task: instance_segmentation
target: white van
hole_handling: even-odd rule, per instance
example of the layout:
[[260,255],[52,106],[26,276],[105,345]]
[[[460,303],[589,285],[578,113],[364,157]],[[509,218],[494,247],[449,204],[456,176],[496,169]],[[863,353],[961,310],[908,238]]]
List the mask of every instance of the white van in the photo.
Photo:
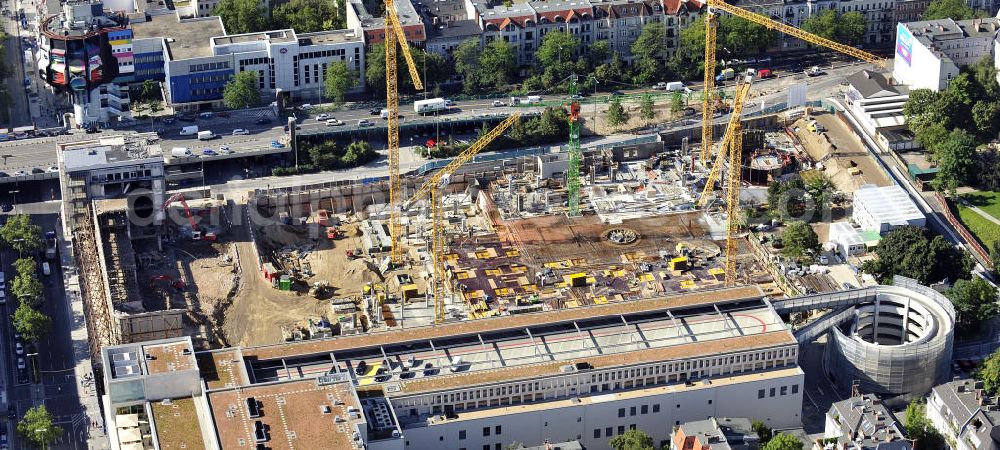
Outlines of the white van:
[[525,102],[525,103],[529,104],[540,103],[542,102],[542,97],[537,95],[531,95],[526,97]]
[[210,140],[215,138],[216,136],[212,131],[208,130],[204,131],[200,131],[197,133],[199,141],[200,140]]
[[43,262],[42,265],[42,271],[45,276],[50,276],[51,274],[51,268],[49,262]]
[[195,135],[199,133],[199,127],[196,125],[190,125],[192,126],[187,126],[183,127],[180,131],[180,135],[184,136],[189,135]]
[[189,148],[181,147],[174,147],[171,151],[171,157],[187,157],[192,156],[192,152]]
[[677,82],[670,82],[666,84],[665,89],[667,91],[684,91],[685,89],[684,83],[679,81],[675,81]]

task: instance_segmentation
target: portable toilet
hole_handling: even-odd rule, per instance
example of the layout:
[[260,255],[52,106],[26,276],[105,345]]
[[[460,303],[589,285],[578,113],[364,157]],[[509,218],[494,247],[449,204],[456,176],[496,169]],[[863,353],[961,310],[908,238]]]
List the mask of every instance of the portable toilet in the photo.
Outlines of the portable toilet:
[[284,291],[291,291],[291,278],[287,275],[282,275],[279,280],[278,284],[279,290]]

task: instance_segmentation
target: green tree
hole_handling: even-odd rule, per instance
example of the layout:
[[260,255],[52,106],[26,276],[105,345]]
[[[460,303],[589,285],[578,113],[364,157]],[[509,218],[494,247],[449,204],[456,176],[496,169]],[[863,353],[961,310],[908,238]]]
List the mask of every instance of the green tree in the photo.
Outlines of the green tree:
[[1000,102],[996,101],[980,101],[973,104],[971,112],[974,123],[979,136],[989,139],[997,135],[997,124],[1000,119]]
[[937,449],[946,448],[945,441],[941,435],[926,416],[926,406],[922,400],[912,400],[906,408],[904,417],[905,421],[904,427],[908,438],[912,439],[919,442],[919,448],[928,449]]
[[983,387],[988,395],[995,395],[1000,387],[1000,350],[996,350],[983,361],[982,365],[979,366],[973,374],[976,379],[983,382]]
[[329,0],[292,0],[273,8],[272,15],[273,28],[292,28],[298,33],[307,33],[326,30],[335,29],[335,24],[340,16],[337,9],[338,5]]
[[233,109],[242,109],[251,107],[260,103],[261,98],[258,75],[257,71],[244,71],[236,74],[234,78],[226,83],[223,93],[223,101],[226,107]]
[[758,435],[759,440],[759,444],[762,446],[766,445],[771,439],[773,435],[773,430],[769,427],[762,421],[755,419],[751,423],[751,427],[754,432]]
[[29,442],[35,447],[46,448],[56,442],[63,434],[63,430],[54,424],[52,416],[47,410],[44,404],[40,404],[25,411],[24,415],[16,425],[17,432],[21,438]]
[[458,45],[451,53],[455,72],[463,77],[463,90],[467,93],[471,94],[476,92],[480,89],[480,85],[478,77],[481,51],[480,51],[478,38],[469,38]]
[[356,71],[348,67],[346,61],[334,61],[328,66],[324,86],[325,96],[330,99],[339,104],[344,102],[347,92],[358,85],[359,80]]
[[619,53],[615,52],[612,56],[610,62],[599,65],[595,70],[595,76],[598,82],[612,82],[612,83],[624,81],[626,77],[626,72]]
[[591,68],[595,68],[607,62],[611,59],[612,55],[610,44],[607,40],[599,40],[592,43],[589,47],[588,57],[590,61]]
[[261,6],[259,0],[223,0],[216,5],[213,13],[221,18],[227,34],[238,34],[264,31],[268,29],[267,15]]
[[15,261],[13,265],[18,275],[26,275],[33,276],[37,277],[37,262],[34,258],[29,256],[30,257],[23,257],[19,258]]
[[635,81],[639,83],[647,83],[663,77],[663,65],[666,55],[666,28],[664,23],[657,21],[645,24],[642,29],[640,35],[631,46],[631,51],[637,62]]
[[11,293],[21,302],[29,305],[33,307],[37,307],[41,304],[43,297],[43,286],[35,274],[26,273],[16,275],[12,281],[11,286]]
[[[421,72],[426,68],[426,78],[423,73],[419,75],[427,79],[422,80],[425,88],[441,83],[453,75],[453,67],[449,64],[445,64],[443,58],[437,55],[429,55],[423,50],[419,49],[408,43],[410,52],[413,57],[415,66]],[[366,56],[366,62],[365,77],[367,90],[372,92],[375,97],[384,97],[386,88],[385,53],[385,42],[372,45]],[[413,91],[413,84],[404,58],[401,51],[397,51],[397,75],[399,92]]]
[[979,87],[986,98],[996,100],[1000,99],[1000,86],[997,79],[997,69],[994,63],[992,56],[987,55],[978,62],[968,67],[973,79]]
[[616,436],[609,440],[610,447],[614,450],[655,450],[653,439],[645,433],[636,429],[630,429],[623,434]]
[[806,192],[804,183],[800,178],[790,179],[791,180],[773,182],[768,187],[768,212],[771,217],[782,221],[794,218],[805,220],[811,219],[806,217],[807,213],[808,202],[805,197]]
[[938,97],[938,93],[928,89],[918,89],[910,91],[908,99],[904,105],[903,112],[904,116],[909,127],[923,128],[934,123],[945,123],[946,117],[942,117],[942,112],[937,109]]
[[766,445],[762,446],[762,450],[803,450],[803,443],[793,435],[784,433],[777,433]]
[[990,261],[992,265],[995,273],[1000,273],[1000,240],[995,240],[992,244],[990,250]]
[[513,46],[500,39],[495,39],[485,46],[483,50],[478,56],[477,63],[475,68],[476,72],[477,86],[489,90],[498,91],[510,84],[514,77],[517,66],[516,54]]
[[353,141],[346,149],[343,157],[341,157],[341,164],[345,167],[354,167],[368,162],[377,157],[377,153],[373,150],[368,142],[364,141]]
[[647,94],[642,97],[640,104],[640,118],[646,121],[654,120],[656,114],[654,107],[654,102],[652,96]]
[[816,205],[825,205],[830,202],[832,196],[836,188],[830,178],[821,172],[813,176],[809,177],[805,182],[805,190],[813,200]]
[[[723,15],[718,18],[717,40],[719,48],[725,48],[729,52],[724,56],[734,58],[739,58],[760,53],[769,47],[774,41],[778,34],[758,24],[733,16]],[[679,75],[686,80],[694,80],[703,78],[705,32],[704,15],[701,15],[689,25],[680,31],[678,48],[673,57],[668,63],[668,68],[674,73]]]
[[21,254],[41,249],[44,245],[40,227],[31,223],[30,216],[23,214],[16,214],[9,217],[7,221],[0,229],[0,239],[14,250]]
[[147,102],[159,97],[158,93],[157,82],[151,79],[148,79],[142,82],[139,99],[142,101]]
[[573,58],[578,54],[580,43],[572,34],[565,31],[557,30],[553,30],[545,35],[541,43],[535,53],[535,59],[539,68],[544,68],[561,65],[568,62],[572,62]]
[[981,323],[996,315],[998,311],[997,300],[997,289],[981,278],[973,276],[971,280],[962,279],[955,281],[953,287],[944,293],[954,305],[956,313],[956,321],[960,329],[976,330]]
[[971,7],[963,0],[933,0],[927,7],[924,12],[922,18],[924,20],[933,20],[950,18],[954,20],[964,20],[974,18],[975,14]]
[[685,104],[683,93],[676,91],[671,94],[671,98],[670,109],[672,113],[678,113],[684,108]]
[[935,188],[944,192],[948,195],[953,194],[958,187],[968,183],[972,174],[972,170],[976,163],[976,142],[972,135],[961,129],[954,129],[949,135],[947,139],[936,146],[935,151],[935,157],[939,163],[939,170],[932,182]]
[[859,44],[864,35],[867,25],[864,16],[858,12],[852,12],[841,14],[833,9],[828,9],[805,20],[802,24],[802,29],[825,38],[851,45]]
[[795,221],[788,224],[782,233],[782,240],[783,246],[782,253],[787,256],[798,258],[806,257],[818,251],[820,246],[818,236],[809,224],[802,221]]
[[51,330],[52,322],[50,318],[42,313],[34,309],[26,303],[21,303],[12,316],[12,325],[16,331],[22,335],[27,342],[33,343],[38,342],[48,334]]
[[612,98],[605,116],[606,124],[615,130],[629,120],[629,115],[627,111],[625,111],[618,96]]
[[947,279],[952,280],[969,279],[971,270],[974,264],[970,256],[965,252],[951,245],[941,236],[930,237],[924,229],[911,226],[904,226],[893,230],[882,238],[875,250],[877,257],[862,264],[861,269],[865,272],[871,274],[883,284],[890,284],[894,275],[901,275],[912,278],[925,285]]

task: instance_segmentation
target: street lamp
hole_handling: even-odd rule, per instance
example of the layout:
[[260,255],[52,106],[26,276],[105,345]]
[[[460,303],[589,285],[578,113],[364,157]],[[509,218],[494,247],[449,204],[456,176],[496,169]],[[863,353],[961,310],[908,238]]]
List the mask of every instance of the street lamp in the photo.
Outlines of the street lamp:
[[16,208],[17,205],[16,196],[20,191],[18,190],[10,190],[12,191],[8,191],[8,194],[12,195],[13,199],[13,208]]

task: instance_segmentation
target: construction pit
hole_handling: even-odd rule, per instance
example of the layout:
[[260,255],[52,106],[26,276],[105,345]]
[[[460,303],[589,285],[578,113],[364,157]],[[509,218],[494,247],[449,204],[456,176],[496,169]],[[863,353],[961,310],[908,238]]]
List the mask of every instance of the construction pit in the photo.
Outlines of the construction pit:
[[[400,224],[404,264],[390,265],[389,210],[385,202],[387,188],[384,182],[281,193],[258,191],[249,196],[249,207],[258,216],[272,218],[247,228],[252,243],[238,242],[237,247],[251,246],[260,258],[239,258],[244,276],[239,293],[226,315],[226,330],[232,344],[261,344],[386,329],[613,303],[724,286],[724,217],[693,208],[703,170],[698,163],[695,175],[690,174],[691,161],[677,151],[641,155],[641,160],[610,162],[588,157],[581,194],[581,216],[568,217],[567,192],[555,157],[507,165],[498,172],[453,175],[440,198],[443,234],[447,249],[441,254],[445,288],[436,314],[433,284],[432,215],[427,201],[417,201],[404,210]],[[758,261],[746,242],[740,243],[738,260],[744,280],[779,294],[764,263]],[[424,180],[405,178],[404,199]]]

